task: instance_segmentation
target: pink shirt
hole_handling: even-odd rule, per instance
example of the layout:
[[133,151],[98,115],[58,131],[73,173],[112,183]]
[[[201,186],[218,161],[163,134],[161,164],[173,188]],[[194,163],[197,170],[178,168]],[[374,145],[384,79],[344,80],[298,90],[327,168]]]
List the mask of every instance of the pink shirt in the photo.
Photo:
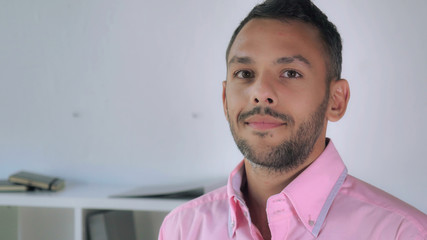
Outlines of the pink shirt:
[[[409,205],[378,189],[347,174],[347,170],[333,144],[330,140],[323,153],[304,171],[281,192],[268,198],[266,210],[270,229],[273,240],[280,239],[302,240],[307,239],[344,240],[384,239],[427,240],[427,216]],[[191,201],[175,209],[164,219],[159,236],[159,240],[172,240],[176,239],[187,240],[197,239],[201,240],[246,239],[263,239],[256,227],[251,222],[250,215],[242,194],[240,190],[244,168],[242,161],[231,174],[227,185]]]

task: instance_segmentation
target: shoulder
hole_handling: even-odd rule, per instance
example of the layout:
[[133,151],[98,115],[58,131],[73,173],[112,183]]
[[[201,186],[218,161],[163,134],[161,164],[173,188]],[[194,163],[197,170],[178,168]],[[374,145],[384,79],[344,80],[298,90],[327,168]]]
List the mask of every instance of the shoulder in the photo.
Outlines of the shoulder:
[[412,206],[389,194],[361,180],[349,175],[346,179],[337,197],[338,206],[341,203],[345,211],[357,211],[359,215],[365,213],[366,217],[369,217],[372,221],[385,222],[387,223],[388,227],[395,226],[396,231],[404,231],[408,230],[412,232],[417,232],[423,236],[427,236],[427,215],[426,215]]
[[196,228],[200,230],[211,227],[221,222],[227,223],[228,215],[228,200],[226,187],[224,186],[190,201],[176,208],[167,215],[163,221],[160,231],[160,235],[166,235],[170,234],[183,236],[187,236],[189,230]]
[[188,202],[176,208],[167,215],[165,219],[166,220],[175,216],[180,215],[185,215],[192,214],[203,212],[209,210],[213,207],[218,207],[224,204],[227,204],[227,197],[226,186],[219,188],[203,195]]

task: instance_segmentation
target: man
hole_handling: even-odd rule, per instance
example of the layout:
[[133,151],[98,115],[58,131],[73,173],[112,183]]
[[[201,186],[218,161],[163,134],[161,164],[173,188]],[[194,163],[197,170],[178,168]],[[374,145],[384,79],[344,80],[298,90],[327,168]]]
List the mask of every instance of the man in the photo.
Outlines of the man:
[[326,138],[327,121],[337,121],[344,115],[349,100],[350,92],[348,82],[341,78],[341,38],[335,27],[320,10],[308,0],[268,0],[253,9],[236,30],[230,41],[226,54],[227,64],[227,79],[223,84],[223,99],[224,111],[236,144],[245,158],[230,175],[228,185],[187,203],[171,212],[165,219],[160,231],[159,239],[329,239],[388,239],[427,239],[427,216],[421,212],[380,190],[349,175],[331,140]]

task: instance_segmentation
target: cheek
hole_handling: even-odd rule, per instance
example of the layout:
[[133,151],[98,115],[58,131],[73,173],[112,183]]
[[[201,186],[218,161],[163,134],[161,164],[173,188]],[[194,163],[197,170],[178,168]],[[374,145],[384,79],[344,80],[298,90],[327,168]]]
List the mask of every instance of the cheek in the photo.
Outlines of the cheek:
[[227,109],[228,113],[233,120],[233,115],[235,115],[240,112],[247,106],[248,102],[248,100],[246,92],[244,89],[239,89],[235,87],[231,86],[226,91],[226,95]]
[[287,95],[282,98],[282,102],[284,102],[286,106],[287,110],[294,118],[297,123],[307,120],[317,109],[323,101],[324,96],[320,96],[318,91],[309,91],[305,92],[301,92],[297,94],[288,93]]
[[228,121],[235,121],[236,118],[237,120],[238,107],[237,109],[236,103],[232,100],[228,100],[227,103],[227,107],[226,111]]

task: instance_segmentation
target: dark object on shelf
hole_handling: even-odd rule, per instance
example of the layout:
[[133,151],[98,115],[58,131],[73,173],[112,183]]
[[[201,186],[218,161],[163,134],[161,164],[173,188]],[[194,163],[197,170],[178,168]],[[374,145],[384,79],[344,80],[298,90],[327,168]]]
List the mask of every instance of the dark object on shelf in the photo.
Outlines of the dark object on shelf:
[[25,185],[18,184],[12,183],[7,180],[0,180],[0,192],[24,192],[30,190],[34,189]]
[[154,198],[177,199],[193,199],[213,190],[225,185],[227,181],[225,177],[220,179],[200,180],[201,181],[187,183],[177,184],[163,185],[143,186],[139,187],[117,194],[111,196],[109,197],[122,198]]
[[47,176],[39,174],[27,172],[25,171],[21,171],[10,176],[9,178],[9,182],[19,184],[25,185],[31,187],[43,189],[53,191],[58,191],[64,188],[65,184],[64,180],[55,177]]

